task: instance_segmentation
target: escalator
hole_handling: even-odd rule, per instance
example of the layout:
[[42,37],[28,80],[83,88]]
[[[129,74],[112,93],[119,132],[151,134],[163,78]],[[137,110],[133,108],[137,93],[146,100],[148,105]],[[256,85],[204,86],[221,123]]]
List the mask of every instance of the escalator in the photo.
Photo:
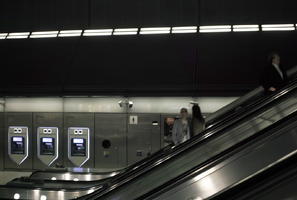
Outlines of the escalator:
[[[0,199],[10,198],[16,194],[20,195],[21,199],[30,199],[44,196],[50,199],[70,199],[85,196],[86,199],[100,198],[105,199],[132,199],[139,198],[153,190],[155,188],[161,186],[171,180],[175,177],[186,172],[195,167],[205,165],[209,160],[220,156],[227,150],[236,146],[240,146],[241,142],[253,136],[257,133],[273,125],[279,121],[295,112],[297,106],[291,97],[295,98],[296,82],[293,82],[282,90],[270,97],[264,98],[259,98],[257,101],[250,104],[245,108],[225,118],[214,126],[204,132],[202,137],[199,136],[176,147],[168,147],[159,151],[146,159],[131,166],[106,181],[100,180],[87,183],[80,180],[73,183],[73,181],[51,181],[47,180],[46,187],[41,186],[43,183],[38,187],[33,186],[36,184],[27,180],[27,187],[22,185],[22,181],[17,180],[5,186],[0,187]],[[59,185],[59,187],[55,186],[50,186],[50,184]],[[281,114],[275,114],[281,111]],[[57,189],[62,187],[63,190]]]
[[[202,168],[196,168],[176,178],[169,183],[157,188],[142,196],[140,199],[172,200],[189,199],[238,199],[239,195],[243,196],[248,193],[243,193],[244,186],[242,185],[245,184],[258,176],[258,180],[259,180],[263,180],[264,175],[274,170],[274,173],[279,173],[279,165],[287,166],[290,161],[289,160],[295,159],[295,165],[296,167],[297,149],[297,113],[294,114],[282,120],[267,130],[260,133],[258,137],[254,138],[237,148],[227,153],[219,159],[215,159],[210,163]],[[253,182],[252,187],[258,182]],[[236,193],[235,188],[237,188],[237,196]],[[246,199],[255,199],[254,197]],[[277,198],[269,198],[272,199],[279,199]],[[259,176],[263,177],[260,179]]]
[[[150,163],[148,167],[140,173],[135,173],[125,178],[120,179],[117,177],[111,180],[110,186],[85,197],[83,199],[145,199],[158,198],[158,193],[171,184],[186,176],[189,172],[206,169],[208,165],[218,161],[231,152],[238,151],[241,147],[256,141],[266,132],[282,123],[287,121],[291,117],[295,115],[297,110],[297,86],[295,81],[280,91],[268,98],[259,100],[258,104],[248,107],[235,119],[236,123],[230,124],[227,122],[217,130],[209,131],[204,132],[203,138],[194,138],[193,140],[174,148],[172,152],[156,162]],[[163,196],[159,199],[163,199],[167,196]],[[189,199],[196,199],[190,196]],[[188,199],[186,198],[175,198],[178,199]]]

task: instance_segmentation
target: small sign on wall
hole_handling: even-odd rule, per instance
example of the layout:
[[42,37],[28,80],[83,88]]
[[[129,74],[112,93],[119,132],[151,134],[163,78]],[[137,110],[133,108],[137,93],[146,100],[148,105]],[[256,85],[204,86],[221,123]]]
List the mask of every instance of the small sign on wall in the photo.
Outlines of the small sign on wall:
[[137,125],[138,123],[138,116],[130,116],[129,124],[132,125]]

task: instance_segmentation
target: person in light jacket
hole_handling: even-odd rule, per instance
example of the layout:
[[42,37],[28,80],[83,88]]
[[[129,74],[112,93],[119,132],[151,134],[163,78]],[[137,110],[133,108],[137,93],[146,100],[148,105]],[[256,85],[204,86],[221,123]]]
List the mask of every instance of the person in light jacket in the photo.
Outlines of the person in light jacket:
[[182,108],[180,111],[180,119],[176,120],[173,127],[172,134],[172,139],[175,145],[178,145],[190,139],[190,123],[188,119],[188,111],[186,108]]

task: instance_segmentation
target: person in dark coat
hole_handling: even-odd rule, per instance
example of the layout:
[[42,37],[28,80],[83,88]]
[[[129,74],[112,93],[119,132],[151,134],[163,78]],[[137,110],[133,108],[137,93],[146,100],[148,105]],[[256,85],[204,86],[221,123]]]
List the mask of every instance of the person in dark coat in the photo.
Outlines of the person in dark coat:
[[198,104],[194,104],[192,108],[192,121],[191,130],[192,134],[191,135],[192,137],[198,135],[205,130],[205,120],[201,112],[200,106]]
[[281,60],[279,54],[275,53],[273,53],[269,56],[268,61],[268,63],[264,70],[263,71],[261,79],[261,84],[264,88],[266,93],[269,93],[274,92],[284,86],[287,79],[287,76],[285,71],[282,67],[280,63],[281,63]]

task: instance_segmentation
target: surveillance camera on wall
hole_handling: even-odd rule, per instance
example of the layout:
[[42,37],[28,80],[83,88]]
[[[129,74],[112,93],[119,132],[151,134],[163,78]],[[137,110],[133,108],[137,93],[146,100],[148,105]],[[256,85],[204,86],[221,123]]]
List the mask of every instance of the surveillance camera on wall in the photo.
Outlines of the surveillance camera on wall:
[[119,106],[122,108],[124,107],[131,108],[133,107],[133,102],[131,101],[126,100],[122,100],[118,102]]

